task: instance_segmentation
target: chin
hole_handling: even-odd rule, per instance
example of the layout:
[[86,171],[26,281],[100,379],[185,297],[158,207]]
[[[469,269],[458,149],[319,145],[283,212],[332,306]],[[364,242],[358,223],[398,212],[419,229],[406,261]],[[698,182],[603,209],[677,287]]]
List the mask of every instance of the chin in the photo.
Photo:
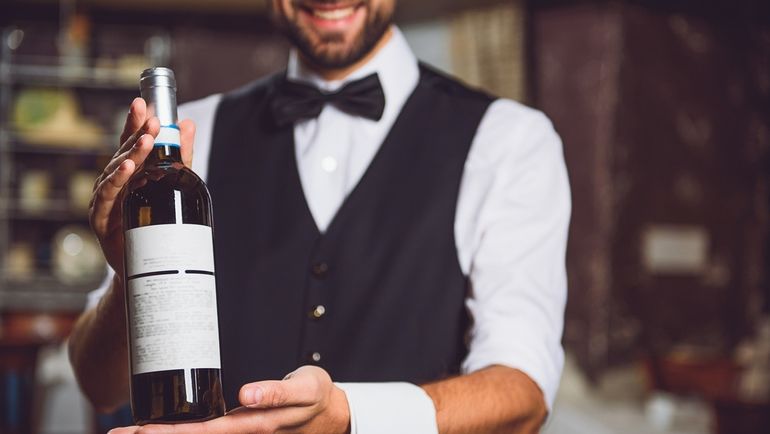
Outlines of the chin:
[[302,53],[305,58],[317,66],[325,68],[343,68],[352,65],[365,56],[368,49],[363,43],[362,34],[357,34],[350,36],[339,34],[329,34],[319,38],[316,34],[312,37],[295,33],[289,35],[293,43]]
[[280,24],[286,34],[307,60],[320,68],[337,69],[344,68],[354,64],[363,58],[375,47],[392,23],[392,14],[386,10],[379,13],[371,11],[362,2],[356,5],[352,12],[348,10],[345,15],[340,12],[333,12],[337,15],[325,15],[316,11],[308,11],[306,6],[300,8],[299,13],[292,19],[284,19]]

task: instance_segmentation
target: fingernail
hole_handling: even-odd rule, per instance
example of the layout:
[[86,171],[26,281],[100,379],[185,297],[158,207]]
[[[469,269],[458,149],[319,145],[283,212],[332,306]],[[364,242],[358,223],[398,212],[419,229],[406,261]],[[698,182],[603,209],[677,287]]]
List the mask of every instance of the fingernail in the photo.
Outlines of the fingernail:
[[247,406],[252,407],[259,405],[263,395],[263,390],[259,387],[255,387],[249,392],[251,396],[251,403]]

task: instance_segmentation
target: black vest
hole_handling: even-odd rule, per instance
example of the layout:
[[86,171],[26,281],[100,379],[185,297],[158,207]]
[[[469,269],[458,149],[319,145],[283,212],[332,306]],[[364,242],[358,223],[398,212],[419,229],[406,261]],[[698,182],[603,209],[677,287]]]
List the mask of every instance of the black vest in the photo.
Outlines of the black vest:
[[456,374],[466,353],[465,336],[469,321],[464,303],[469,287],[458,261],[454,232],[455,209],[464,165],[474,134],[492,98],[470,89],[421,65],[419,82],[358,185],[350,193],[323,235],[318,230],[305,201],[296,164],[292,127],[275,127],[267,103],[279,75],[256,82],[223,98],[217,111],[211,149],[208,183],[213,198],[220,330],[224,388],[229,409],[237,405],[237,392],[245,382],[280,378],[303,364],[315,363],[327,370],[335,381],[405,381],[420,383]]

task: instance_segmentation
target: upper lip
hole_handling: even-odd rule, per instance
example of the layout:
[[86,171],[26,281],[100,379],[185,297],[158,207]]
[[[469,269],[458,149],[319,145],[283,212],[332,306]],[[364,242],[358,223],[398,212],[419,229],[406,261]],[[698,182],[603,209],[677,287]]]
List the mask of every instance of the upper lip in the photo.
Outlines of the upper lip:
[[325,10],[332,10],[343,9],[352,7],[356,7],[364,3],[360,0],[354,1],[344,1],[332,3],[324,2],[316,2],[312,1],[302,1],[298,2],[298,6],[306,9]]

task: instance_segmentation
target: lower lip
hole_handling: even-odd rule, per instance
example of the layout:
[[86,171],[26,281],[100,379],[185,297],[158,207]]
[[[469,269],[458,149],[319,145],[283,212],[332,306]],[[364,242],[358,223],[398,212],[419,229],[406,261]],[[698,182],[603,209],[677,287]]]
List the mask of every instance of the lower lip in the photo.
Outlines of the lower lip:
[[319,17],[304,9],[299,10],[315,27],[330,30],[342,30],[350,26],[364,14],[364,7],[357,6],[353,12],[347,17],[340,19],[326,19]]

